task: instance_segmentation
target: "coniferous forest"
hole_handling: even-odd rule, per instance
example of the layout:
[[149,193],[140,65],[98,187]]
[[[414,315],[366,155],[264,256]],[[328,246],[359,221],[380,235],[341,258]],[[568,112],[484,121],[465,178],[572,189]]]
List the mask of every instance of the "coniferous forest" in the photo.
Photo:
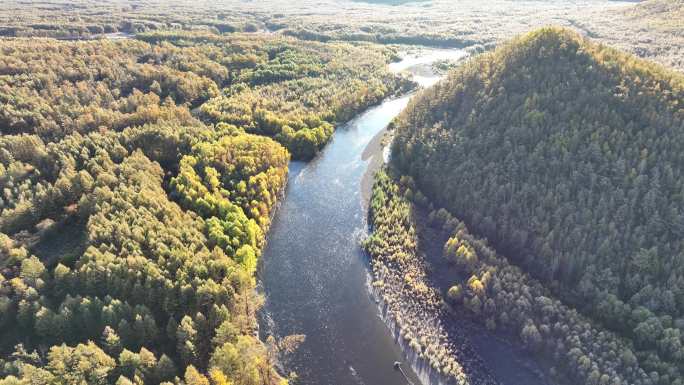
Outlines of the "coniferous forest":
[[[403,195],[434,208],[430,220],[452,232],[442,252],[464,274],[447,293],[453,302],[464,305],[490,327],[512,328],[534,350],[554,355],[580,383],[602,383],[604,377],[632,383],[681,384],[684,354],[682,334],[684,267],[681,262],[682,200],[681,172],[684,78],[681,74],[590,41],[569,30],[546,28],[517,38],[458,67],[436,86],[420,93],[394,123],[395,136],[391,165],[411,178]],[[489,241],[485,244],[466,230],[464,226]],[[576,340],[568,330],[583,330]],[[492,246],[509,260],[503,259],[492,251]],[[450,224],[452,215],[461,220]]]
[[291,38],[261,37],[237,34],[225,36],[190,31],[141,34],[135,40],[69,41],[14,39],[0,41],[2,93],[0,154],[2,258],[0,265],[0,343],[4,384],[25,383],[57,384],[156,383],[162,382],[256,384],[273,384],[285,381],[272,369],[280,341],[264,344],[255,338],[256,314],[262,300],[254,290],[256,269],[275,206],[283,193],[290,158],[312,158],[331,137],[335,123],[349,118],[353,113],[411,85],[409,81],[387,72],[386,65],[395,52],[382,47],[346,44],[301,43]]
[[[680,0],[648,0],[632,3],[601,0],[520,2],[352,0],[235,1],[73,0],[32,2],[9,0],[0,3],[0,385],[237,385],[435,383],[466,385],[684,385],[684,3]],[[317,184],[310,182],[322,169],[331,171]],[[277,249],[287,241],[306,248]]]

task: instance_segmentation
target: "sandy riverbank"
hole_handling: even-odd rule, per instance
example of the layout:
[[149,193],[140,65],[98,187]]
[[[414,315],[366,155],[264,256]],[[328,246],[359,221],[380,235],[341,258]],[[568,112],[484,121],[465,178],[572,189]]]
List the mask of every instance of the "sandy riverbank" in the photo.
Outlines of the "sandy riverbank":
[[367,169],[362,178],[361,183],[361,194],[364,210],[367,210],[367,206],[371,195],[375,173],[381,168],[384,163],[384,152],[387,146],[391,145],[392,133],[385,127],[373,137],[364,150],[362,154],[362,160],[369,162]]

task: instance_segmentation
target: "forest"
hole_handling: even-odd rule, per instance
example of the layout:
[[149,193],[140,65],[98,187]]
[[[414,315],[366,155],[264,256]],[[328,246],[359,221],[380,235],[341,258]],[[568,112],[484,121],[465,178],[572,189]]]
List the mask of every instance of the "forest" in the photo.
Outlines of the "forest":
[[[390,123],[388,136],[370,139],[379,152],[392,139],[390,160],[376,176],[371,199],[353,218],[365,221],[339,239],[364,247],[349,252],[363,262],[363,298],[390,328],[366,328],[367,345],[380,341],[405,347],[372,346],[375,359],[415,357],[427,369],[456,385],[499,383],[475,349],[466,324],[515,344],[522,344],[554,383],[601,385],[684,385],[684,74],[683,1],[671,0],[567,2],[563,1],[453,0],[280,0],[199,2],[188,0],[6,0],[0,2],[0,385],[86,385],[283,385],[300,383],[287,359],[307,337],[270,328],[267,297],[260,280],[275,212],[284,199],[290,171],[307,178],[306,164],[315,167],[339,126],[352,133],[370,129],[363,124],[344,125],[372,106],[411,97],[406,109]],[[357,342],[360,324],[336,329],[328,316],[356,299],[356,287],[344,287],[310,317],[340,355]],[[426,47],[462,50],[468,60],[413,65],[417,75],[447,75],[433,87],[421,90],[408,73],[394,73],[387,64],[422,52]],[[384,157],[360,136],[348,140],[361,149],[358,161],[334,165],[353,174]],[[328,284],[300,254],[287,264],[322,293]],[[296,228],[290,230],[313,251],[340,247]],[[331,177],[322,193],[335,208],[334,193],[358,180]],[[343,368],[359,384],[364,357],[344,357]],[[296,207],[307,217],[312,199]]]
[[[379,172],[374,185],[369,216],[373,231],[364,245],[372,259],[373,286],[380,288],[386,301],[401,302],[396,292],[411,292],[409,303],[399,303],[403,307],[415,306],[415,302],[422,303],[424,309],[439,309],[446,321],[458,325],[462,324],[464,315],[490,330],[513,334],[532,352],[551,361],[549,373],[556,383],[607,384],[681,384],[681,379],[676,367],[663,367],[661,372],[648,372],[646,366],[638,359],[633,345],[617,334],[598,326],[594,322],[560,301],[541,283],[494,251],[487,241],[472,235],[466,225],[443,208],[436,208],[417,187],[412,177],[399,174],[392,167]],[[402,314],[402,337],[437,371],[459,384],[474,383],[465,376],[470,349],[463,341],[456,347],[431,334],[432,327]],[[431,278],[431,262],[426,259],[426,245],[421,244],[422,221],[447,239],[439,256],[453,264],[452,286],[442,291]]]
[[197,108],[204,123],[223,122],[238,125],[249,132],[272,137],[288,148],[296,159],[311,159],[330,138],[335,122],[348,120],[353,114],[391,94],[411,88],[413,83],[388,72],[384,65],[395,55],[393,50],[379,46],[342,44],[302,43],[290,38],[270,38],[251,35],[220,35],[198,32],[155,32],[141,34],[135,39],[55,43],[51,41],[26,39],[0,42],[2,51],[0,74],[9,75],[2,79],[0,99],[7,107],[0,112],[0,128],[3,134],[34,134],[47,141],[56,141],[73,132],[84,134],[104,128],[119,131],[126,127],[172,119],[184,124],[193,119],[189,112]]
[[[408,194],[443,210],[436,216],[446,223],[445,213],[461,220],[477,235],[486,239],[516,267],[512,267],[464,231],[455,230],[444,251],[470,278],[454,287],[451,297],[493,325],[512,327],[526,340],[545,353],[557,352],[564,360],[571,348],[591,349],[597,338],[561,343],[553,340],[562,327],[576,328],[577,322],[589,322],[605,336],[613,334],[632,347],[634,360],[648,376],[637,376],[634,370],[599,361],[595,370],[568,368],[579,375],[615,377],[614,369],[630,383],[669,384],[681,382],[683,365],[684,266],[680,257],[683,210],[681,179],[684,77],[679,73],[590,41],[567,29],[546,28],[526,34],[463,64],[434,87],[420,93],[394,123],[395,137],[392,150],[392,166],[412,178],[419,193]],[[579,320],[565,308],[575,309],[588,321]],[[594,352],[591,356],[597,359],[604,353]]]
[[67,41],[22,38],[0,40],[0,133],[0,357],[0,384],[206,384],[261,385],[287,383],[287,373],[275,371],[277,358],[296,345],[297,337],[258,339],[256,314],[264,300],[255,289],[255,274],[274,210],[286,184],[290,158],[311,159],[330,138],[335,124],[387,96],[414,86],[409,80],[389,73],[386,64],[395,57],[394,49],[362,43],[302,43],[293,38],[234,33],[168,31],[141,33],[134,39]]

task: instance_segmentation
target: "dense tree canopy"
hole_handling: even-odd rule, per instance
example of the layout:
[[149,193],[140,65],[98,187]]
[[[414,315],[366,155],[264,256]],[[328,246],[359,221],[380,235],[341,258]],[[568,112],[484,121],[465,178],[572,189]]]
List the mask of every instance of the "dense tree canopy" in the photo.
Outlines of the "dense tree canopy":
[[[433,210],[429,216],[419,213],[427,209],[425,199],[411,177],[405,176],[399,178],[382,170],[377,174],[371,201],[370,220],[374,230],[366,243],[366,248],[371,256],[375,280],[374,285],[382,288],[386,300],[404,295],[404,301],[412,302],[427,297],[426,303],[439,302],[433,282],[425,278],[429,271],[425,261],[426,246],[420,244],[419,235],[426,230],[418,224],[418,218],[423,215],[429,226],[446,235],[448,239],[444,245],[444,256],[457,267],[457,274],[453,275],[453,286],[443,291],[441,299],[456,307],[461,314],[464,308],[475,320],[490,328],[515,332],[532,351],[545,355],[553,364],[550,373],[573,383],[600,384],[675,384],[678,374],[675,367],[657,373],[662,382],[653,381],[635,355],[633,346],[616,334],[595,325],[576,311],[560,302],[540,283],[496,253],[486,242],[471,235],[465,225],[443,209]],[[452,350],[449,355],[442,352],[452,348],[441,339],[430,336],[430,332],[440,326],[420,324],[400,311],[401,335],[440,372],[454,377],[458,383],[471,383],[463,374],[461,365],[468,370],[468,355]],[[464,343],[460,343],[460,351],[468,346]],[[424,311],[435,313],[434,307]],[[404,291],[412,292],[406,297]],[[399,284],[392,282],[398,278]]]
[[[7,39],[0,41],[0,249],[0,384],[204,384],[275,385],[285,381],[274,369],[275,356],[283,343],[270,339],[265,343],[256,338],[256,312],[263,301],[255,290],[255,272],[275,206],[285,186],[291,149],[299,157],[312,157],[330,137],[335,122],[349,118],[352,111],[376,102],[409,82],[389,74],[386,64],[394,51],[369,45],[306,44],[287,38],[235,34],[228,37],[205,32],[141,34],[137,40],[61,42],[54,40]],[[192,113],[210,111],[225,98],[248,109],[250,116],[247,120],[223,119],[200,121]],[[352,63],[351,54],[367,58]],[[325,91],[305,93],[320,86]]]
[[[393,149],[393,164],[416,179],[417,185],[435,205],[442,206],[466,222],[474,232],[488,238],[493,244],[563,299],[608,328],[634,341],[643,368],[660,374],[663,385],[678,376],[683,364],[681,352],[684,310],[684,272],[682,235],[684,212],[682,173],[684,142],[684,78],[679,74],[586,40],[567,30],[547,28],[519,37],[508,44],[472,60],[450,73],[447,79],[416,97],[395,123],[397,134]],[[446,246],[448,256],[466,269],[477,265],[478,257],[456,238]],[[535,336],[535,330],[530,325],[524,335]]]
[[57,44],[53,41],[24,39],[0,41],[0,81],[0,101],[6,106],[0,112],[0,131],[4,134],[31,133],[53,142],[75,132],[86,133],[98,130],[120,130],[126,127],[170,119],[192,120],[188,110],[200,106],[201,117],[213,123],[224,122],[240,126],[250,132],[273,137],[298,158],[308,159],[314,156],[330,138],[335,123],[348,120],[358,111],[403,88],[410,87],[411,83],[390,73],[385,66],[394,51],[369,45],[303,43],[294,39],[236,35],[225,36],[199,32],[156,32],[139,34],[137,40],[66,42]]
[[412,87],[410,82],[389,73],[383,65],[394,55],[388,50],[369,49],[369,45],[336,44],[332,46],[318,43],[296,43],[284,41],[280,44],[264,47],[268,58],[245,64],[252,67],[242,71],[232,87],[225,89],[222,96],[213,99],[202,105],[201,112],[202,117],[212,122],[224,122],[244,127],[248,132],[271,136],[290,150],[295,158],[310,159],[327,143],[332,134],[335,123],[346,121],[368,106],[379,102],[388,95]]
[[[45,262],[53,264],[51,270],[8,237],[4,237],[8,256],[2,282],[3,324],[6,338],[30,347],[89,342],[88,349],[96,349],[103,357],[96,365],[104,365],[97,373],[100,383],[110,383],[120,376],[152,383],[182,375],[185,367],[191,365],[207,374],[209,360],[214,349],[224,349],[238,343],[237,336],[254,334],[255,323],[254,314],[260,303],[253,290],[253,272],[260,246],[255,233],[261,234],[260,227],[226,197],[216,204],[236,207],[237,217],[224,217],[223,225],[251,235],[236,238],[230,246],[212,242],[211,219],[205,220],[191,212],[185,212],[168,198],[163,188],[163,170],[138,148],[129,152],[122,148],[123,159],[117,164],[103,148],[78,175],[85,186],[76,193],[75,221],[87,220],[85,250],[74,262],[60,260],[63,256],[45,256]],[[33,382],[37,373],[45,371],[58,377],[59,358],[52,357],[53,347],[49,358],[58,366],[42,368],[14,353],[1,370]],[[257,376],[270,383],[279,377],[271,372],[269,359],[264,353],[263,357],[244,362],[245,365],[261,365]],[[287,169],[287,152],[280,146],[281,159],[278,165],[281,186]],[[234,379],[244,368],[236,364],[222,374]],[[264,158],[252,162],[263,169]],[[249,343],[259,345],[258,340],[248,339]],[[168,128],[180,131],[182,127],[172,126]],[[69,379],[61,383],[79,383]],[[117,135],[119,140],[124,141],[124,135]],[[61,226],[74,226],[67,221]],[[214,131],[205,133],[209,138]]]

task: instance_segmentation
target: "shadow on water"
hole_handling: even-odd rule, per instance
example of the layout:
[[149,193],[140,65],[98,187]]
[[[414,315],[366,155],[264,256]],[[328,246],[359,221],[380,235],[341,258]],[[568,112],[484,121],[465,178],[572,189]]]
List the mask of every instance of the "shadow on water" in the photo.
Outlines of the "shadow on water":
[[[410,96],[388,100],[370,109],[336,130],[332,140],[318,157],[308,163],[292,162],[285,196],[274,218],[263,254],[258,274],[266,302],[260,314],[261,334],[282,337],[292,334],[306,334],[306,340],[284,364],[287,370],[296,372],[299,377],[298,384],[372,385],[407,384],[406,378],[392,366],[395,361],[401,361],[408,377],[413,384],[441,382],[408,347],[403,347],[396,327],[383,321],[382,304],[377,303],[368,286],[369,274],[367,259],[358,243],[367,235],[366,211],[360,183],[372,159],[363,156],[364,149],[407,104]],[[396,64],[398,71],[427,63],[420,57],[409,57],[410,62]],[[423,79],[427,86],[438,79],[434,76]],[[431,50],[427,55],[441,59]],[[448,55],[464,56],[452,52]]]

